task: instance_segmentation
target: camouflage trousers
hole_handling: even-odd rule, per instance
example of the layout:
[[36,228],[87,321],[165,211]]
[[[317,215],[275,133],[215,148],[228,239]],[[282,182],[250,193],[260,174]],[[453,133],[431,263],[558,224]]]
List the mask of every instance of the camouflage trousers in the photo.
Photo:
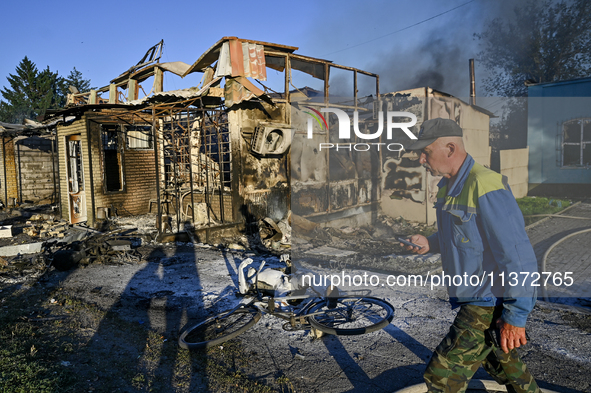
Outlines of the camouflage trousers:
[[540,389],[524,363],[520,360],[517,352],[514,348],[506,355],[495,342],[489,328],[494,328],[496,319],[500,317],[503,307],[485,307],[469,305],[463,305],[460,310],[449,332],[436,349],[425,371],[424,378],[430,393],[441,392],[449,393],[465,392],[470,380],[481,364],[498,384],[506,385],[508,392],[521,393],[539,393]]

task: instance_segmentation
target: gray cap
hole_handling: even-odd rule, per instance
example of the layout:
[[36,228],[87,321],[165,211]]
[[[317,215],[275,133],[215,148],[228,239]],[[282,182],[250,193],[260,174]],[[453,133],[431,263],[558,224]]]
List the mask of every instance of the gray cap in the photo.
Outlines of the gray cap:
[[440,137],[463,137],[463,132],[460,126],[454,121],[450,119],[437,118],[435,119],[431,119],[423,122],[417,140],[411,145],[404,149],[408,151],[415,150],[421,150],[428,146]]

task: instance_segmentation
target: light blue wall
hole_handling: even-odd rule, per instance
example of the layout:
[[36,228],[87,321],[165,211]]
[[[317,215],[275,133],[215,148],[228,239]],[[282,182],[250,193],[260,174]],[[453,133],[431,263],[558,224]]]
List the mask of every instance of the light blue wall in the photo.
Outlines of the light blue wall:
[[528,90],[528,135],[529,157],[529,183],[547,183],[556,184],[579,183],[591,183],[591,168],[560,167],[562,152],[562,125],[565,121],[577,118],[586,117],[591,118],[591,78],[585,78],[576,80],[530,86]]

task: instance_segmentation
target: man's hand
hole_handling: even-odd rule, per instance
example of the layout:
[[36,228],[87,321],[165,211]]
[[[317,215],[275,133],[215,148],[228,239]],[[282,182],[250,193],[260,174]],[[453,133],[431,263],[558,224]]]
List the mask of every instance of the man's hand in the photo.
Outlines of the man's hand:
[[496,321],[497,327],[500,331],[500,342],[501,348],[505,353],[509,353],[513,348],[518,348],[522,345],[526,345],[527,341],[524,327],[517,327],[503,321],[501,317]]
[[421,248],[411,246],[403,244],[404,243],[399,243],[401,246],[407,250],[412,251],[418,254],[426,254],[429,250],[429,245],[428,241],[426,237],[421,235],[414,235],[409,238],[409,241],[421,247]]

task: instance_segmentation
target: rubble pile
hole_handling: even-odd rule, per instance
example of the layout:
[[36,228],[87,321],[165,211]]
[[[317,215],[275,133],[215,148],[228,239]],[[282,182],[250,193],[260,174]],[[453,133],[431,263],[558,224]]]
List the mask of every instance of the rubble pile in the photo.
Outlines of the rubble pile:
[[136,246],[141,244],[141,240],[135,239],[136,241],[129,240],[129,230],[124,233],[122,228],[105,233],[97,232],[83,239],[65,244],[58,243],[58,242],[48,245],[46,252],[50,257],[52,264],[56,269],[64,271],[79,265],[84,266],[88,265],[92,263],[117,265],[126,264],[135,264],[141,262],[142,256],[132,245]]
[[44,238],[51,237],[64,238],[66,233],[70,227],[70,225],[67,220],[59,219],[61,220],[56,220],[53,215],[41,214],[34,214],[26,221],[26,225],[23,229],[23,233],[24,233],[33,238],[37,237]]
[[276,222],[269,217],[259,221],[259,235],[262,243],[268,250],[278,250],[289,247],[291,244],[291,234],[292,230],[291,225],[291,213],[287,217]]
[[31,280],[38,280],[47,270],[47,265],[46,256],[43,254],[34,254],[30,255],[18,255],[14,257],[0,257],[0,284],[19,284]]
[[292,239],[294,260],[303,260],[324,266],[344,268],[361,268],[399,274],[405,273],[410,274],[432,274],[441,270],[441,261],[440,254],[429,253],[424,255],[413,254],[401,247],[396,239],[397,236],[405,237],[415,234],[421,234],[427,236],[434,232],[435,228],[424,224],[410,222],[400,217],[394,218],[380,214],[374,225],[361,227],[343,226],[339,228],[324,228],[302,217],[293,215],[293,232]]

